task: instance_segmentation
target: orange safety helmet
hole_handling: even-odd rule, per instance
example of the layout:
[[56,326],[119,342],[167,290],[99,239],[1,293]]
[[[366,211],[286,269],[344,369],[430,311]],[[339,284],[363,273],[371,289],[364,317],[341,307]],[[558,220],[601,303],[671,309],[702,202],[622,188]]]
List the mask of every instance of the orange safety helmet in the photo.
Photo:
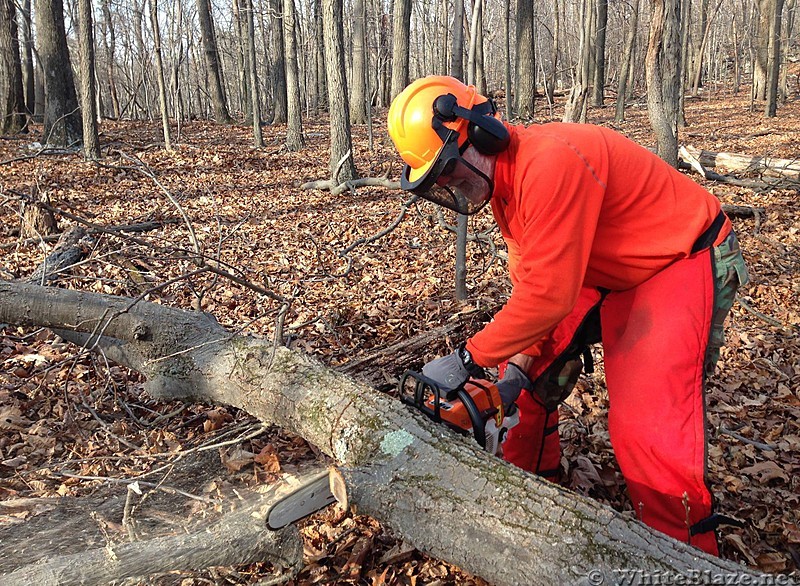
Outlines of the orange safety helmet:
[[484,155],[496,155],[506,149],[510,139],[508,131],[500,120],[493,102],[478,93],[475,87],[448,76],[429,76],[415,81],[408,86],[393,100],[388,115],[388,131],[405,164],[401,177],[401,187],[461,213],[473,213],[480,208],[452,202],[452,195],[434,194],[436,180],[442,175],[448,175],[462,159],[461,154],[471,145]]
[[[474,105],[487,102],[487,98],[478,94],[474,85],[467,86],[456,78],[445,76],[428,76],[417,80],[410,84],[393,100],[388,113],[388,131],[401,157],[409,168],[407,178],[409,182],[414,183],[427,173],[444,146],[444,142],[431,123],[434,115],[433,106],[439,96],[450,94],[455,95],[458,105],[470,110]],[[468,120],[457,118],[453,121],[443,123],[445,127],[458,133],[458,145],[460,148],[467,139],[467,132],[464,132]]]

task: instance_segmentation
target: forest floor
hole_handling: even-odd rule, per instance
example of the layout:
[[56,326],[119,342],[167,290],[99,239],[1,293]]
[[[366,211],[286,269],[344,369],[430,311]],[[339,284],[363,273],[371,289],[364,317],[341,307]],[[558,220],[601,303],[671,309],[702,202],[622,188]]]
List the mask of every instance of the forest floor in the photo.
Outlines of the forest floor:
[[[366,188],[336,196],[299,188],[306,181],[328,178],[328,128],[324,119],[305,124],[306,148],[294,154],[281,149],[284,127],[264,127],[266,148],[253,150],[249,127],[192,122],[173,130],[174,152],[165,152],[159,144],[158,123],[104,122],[101,126],[104,157],[100,164],[85,163],[78,154],[37,154],[32,138],[0,139],[0,279],[27,279],[53,247],[54,240],[20,239],[20,195],[47,194],[63,231],[81,218],[103,227],[155,220],[168,221],[156,230],[133,234],[95,232],[83,242],[87,258],[52,285],[137,297],[187,308],[199,306],[229,328],[268,336],[274,334],[277,305],[252,289],[208,275],[194,276],[155,290],[155,286],[192,271],[190,232],[176,206],[186,213],[199,247],[246,281],[295,299],[285,327],[291,346],[347,371],[389,390],[399,374],[445,352],[478,328],[500,307],[510,291],[498,232],[491,232],[494,246],[473,242],[469,249],[468,301],[452,300],[454,236],[440,227],[430,204],[413,205],[397,228],[381,238],[344,250],[388,227],[400,212],[406,195],[383,188]],[[54,506],[54,497],[78,497],[117,505],[99,508],[87,523],[99,531],[92,537],[69,535],[73,551],[128,539],[131,526],[122,523],[126,484],[137,479],[211,497],[269,482],[320,457],[313,447],[274,428],[263,430],[249,415],[226,407],[156,403],[142,389],[142,377],[77,349],[48,330],[26,330],[0,325],[0,572],[63,551],[50,535],[24,531],[25,526]],[[800,249],[800,225],[796,190],[759,191],[707,181],[692,175],[725,203],[766,209],[758,218],[733,219],[753,279],[733,308],[718,370],[708,387],[709,474],[720,512],[746,521],[745,527],[721,529],[721,555],[768,572],[789,573],[800,569]],[[306,566],[291,584],[484,584],[405,545],[374,520],[352,513],[338,519],[323,512],[302,523]],[[608,438],[602,358],[595,374],[582,379],[561,410],[562,484],[622,511],[632,510]],[[794,96],[772,120],[751,111],[746,97],[723,93],[686,102],[688,125],[680,142],[703,149],[791,159],[800,158],[800,98]],[[400,167],[384,131],[385,112],[376,122],[371,146],[366,127],[354,127],[354,160],[361,176],[397,175]],[[255,584],[270,574],[267,563],[164,574],[126,584]],[[437,327],[459,325],[417,355],[394,361],[379,351]],[[632,104],[618,130],[649,148],[653,142],[643,101]],[[196,498],[151,515],[181,527],[199,515]],[[613,105],[589,110],[589,122],[613,126]],[[472,231],[489,230],[492,216],[485,211],[470,221]],[[544,108],[536,121],[560,118],[561,111]]]

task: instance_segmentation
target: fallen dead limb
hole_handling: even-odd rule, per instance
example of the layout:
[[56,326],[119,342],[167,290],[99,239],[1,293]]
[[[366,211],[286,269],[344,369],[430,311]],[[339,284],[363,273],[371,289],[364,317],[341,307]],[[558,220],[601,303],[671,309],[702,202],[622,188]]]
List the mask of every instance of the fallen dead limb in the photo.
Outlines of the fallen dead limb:
[[39,562],[22,567],[2,576],[4,586],[67,586],[85,584],[102,584],[127,578],[179,570],[198,570],[213,566],[239,565],[260,561],[270,561],[278,568],[285,580],[294,576],[302,567],[303,546],[296,527],[291,526],[275,532],[267,530],[264,515],[271,500],[265,499],[242,507],[238,510],[225,515],[215,524],[190,533],[125,543],[117,543],[72,554],[49,557]]
[[332,371],[309,357],[282,347],[274,349],[271,340],[232,334],[206,315],[130,299],[19,283],[0,282],[0,323],[102,333],[96,346],[107,358],[145,374],[147,391],[156,398],[212,401],[243,409],[268,424],[274,424],[306,439],[339,464],[352,505],[388,525],[403,541],[498,585],[578,583],[592,575],[614,584],[621,569],[686,576],[696,572],[754,580],[758,574],[735,563],[710,556],[656,532],[642,524],[599,503],[532,476],[480,450],[475,443],[452,434],[396,401],[345,375]]
[[[726,184],[748,188],[758,191],[769,191],[775,189],[785,189],[800,190],[800,166],[797,162],[780,159],[771,159],[764,157],[748,157],[744,155],[735,155],[724,153],[713,153],[682,145],[679,150],[679,168],[695,171],[706,179]],[[759,179],[742,179],[718,173],[708,169],[718,163],[722,164],[723,159],[726,167],[745,173],[758,173]],[[728,155],[728,158],[722,158],[721,155]],[[795,164],[799,169],[794,169]]]

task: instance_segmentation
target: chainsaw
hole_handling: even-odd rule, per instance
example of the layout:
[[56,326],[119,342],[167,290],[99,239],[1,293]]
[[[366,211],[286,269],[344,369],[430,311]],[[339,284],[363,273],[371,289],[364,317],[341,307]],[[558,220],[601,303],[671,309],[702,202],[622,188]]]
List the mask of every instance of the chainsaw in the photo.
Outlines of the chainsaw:
[[408,370],[401,377],[398,387],[401,400],[420,411],[436,423],[440,423],[463,435],[472,435],[479,445],[492,455],[498,455],[502,444],[509,430],[519,422],[519,414],[515,405],[506,411],[503,407],[502,402],[497,386],[489,381],[481,379],[471,379],[460,388],[447,392],[442,391],[434,381],[417,372]]

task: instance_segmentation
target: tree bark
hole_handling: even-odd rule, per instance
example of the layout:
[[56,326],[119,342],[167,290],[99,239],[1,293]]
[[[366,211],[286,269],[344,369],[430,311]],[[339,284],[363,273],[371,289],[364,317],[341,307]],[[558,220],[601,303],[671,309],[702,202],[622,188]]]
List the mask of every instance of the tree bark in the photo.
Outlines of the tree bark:
[[367,45],[366,28],[366,0],[355,0],[353,9],[354,13],[353,22],[353,61],[351,82],[350,113],[350,123],[355,124],[365,124],[368,118],[367,113],[368,104],[366,88],[366,49]]
[[656,149],[659,156],[675,168],[678,163],[678,145],[677,130],[680,83],[680,0],[651,0],[652,13],[650,31],[650,36],[646,60],[647,94],[648,114],[657,141]]
[[26,130],[27,122],[19,41],[15,6],[13,0],[0,0],[0,134],[14,134]]
[[[283,79],[286,99],[287,126],[286,147],[291,151],[297,151],[303,148],[304,144],[301,115],[300,91],[295,32],[295,9],[294,0],[283,0],[282,5],[283,14],[282,21],[282,38],[285,45],[286,54],[283,60],[285,68]],[[276,104],[276,119],[278,112],[278,108]]]
[[230,123],[231,119],[226,103],[218,56],[218,49],[212,21],[209,0],[197,0],[196,3],[208,80],[215,120],[219,123]]
[[244,0],[247,12],[247,45],[248,57],[247,61],[248,65],[250,96],[249,97],[252,116],[254,143],[255,148],[260,148],[264,146],[263,136],[261,129],[261,111],[258,87],[255,41],[254,10],[253,0]]
[[170,131],[165,79],[163,62],[161,48],[161,39],[160,28],[158,20],[157,0],[149,0],[149,9],[154,42],[154,51],[156,62],[156,73],[159,95],[159,107],[161,116],[163,136],[166,150],[172,151]]
[[308,440],[339,463],[351,501],[361,512],[376,517],[420,550],[448,561],[497,585],[545,584],[616,583],[622,570],[688,575],[694,572],[733,576],[754,575],[737,564],[712,557],[661,534],[594,501],[532,476],[482,451],[472,441],[453,434],[391,398],[284,347],[273,348],[272,341],[229,333],[206,315],[118,297],[4,282],[0,284],[0,322],[18,325],[74,329],[83,343],[95,344],[111,360],[144,373],[147,389],[154,397],[165,399],[201,399],[239,407],[269,424],[276,424]]
[[[394,0],[393,25],[393,39],[391,89],[391,99],[395,98],[409,83],[410,30],[411,10],[411,0]],[[330,86],[333,82],[329,77],[328,81],[330,94]],[[331,56],[328,52],[328,61],[330,64]],[[331,104],[331,111],[333,111],[333,104]]]
[[454,0],[454,6],[452,30],[450,69],[449,75],[463,81],[464,79],[463,57],[464,53],[464,30],[463,26],[464,14],[464,0]]
[[81,120],[66,37],[62,0],[36,0],[35,7],[39,48],[39,57],[42,63],[44,74],[45,100],[44,123],[42,143],[62,147],[70,147],[82,141]]
[[98,160],[100,156],[100,151],[97,122],[95,71],[94,29],[91,0],[78,0],[79,24],[78,28],[80,53],[79,66],[80,93],[83,139],[83,148],[84,158],[88,160]]
[[770,0],[768,9],[769,13],[769,46],[767,74],[766,100],[764,114],[767,117],[775,117],[777,112],[778,90],[780,74],[781,39],[782,23],[782,16],[784,0]]
[[33,54],[33,44],[31,12],[31,0],[23,0],[21,10],[21,18],[19,22],[19,28],[21,32],[20,39],[21,45],[20,50],[22,63],[23,83],[25,99],[25,106],[28,116],[34,116],[36,104],[34,67]]
[[102,0],[102,6],[103,18],[105,26],[103,36],[106,55],[106,74],[108,81],[114,119],[118,119],[121,115],[120,106],[116,84],[115,65],[115,57],[116,39],[114,27],[109,6],[109,0]]
[[604,102],[605,78],[605,62],[606,32],[608,16],[608,0],[597,0],[596,10],[597,18],[597,27],[595,39],[595,71],[593,89],[593,105],[600,108]]
[[[288,117],[288,69],[289,65],[286,60],[286,55],[289,50],[287,46],[289,40],[286,36],[287,27],[284,21],[287,9],[286,0],[270,0],[271,14],[272,44],[274,59],[272,70],[273,107],[272,124],[282,124],[287,123]],[[292,42],[294,47],[294,31],[292,27]],[[294,65],[296,74],[297,61],[295,57]],[[294,9],[292,5],[292,15],[294,15]],[[294,50],[296,55],[296,47]]]
[[324,32],[331,143],[329,165],[332,180],[335,184],[351,180],[357,177],[353,159],[346,77],[345,72],[343,30],[343,0],[322,0]]
[[620,124],[624,119],[625,102],[628,91],[628,85],[629,81],[628,74],[633,57],[634,47],[638,23],[638,16],[640,0],[633,0],[631,15],[628,21],[629,28],[626,36],[624,50],[624,55],[620,65],[615,116],[615,123]]
[[534,3],[527,0],[517,0],[517,21],[516,36],[517,66],[515,111],[518,117],[527,120],[532,120],[535,112],[535,95],[536,91],[535,82],[534,29]]

